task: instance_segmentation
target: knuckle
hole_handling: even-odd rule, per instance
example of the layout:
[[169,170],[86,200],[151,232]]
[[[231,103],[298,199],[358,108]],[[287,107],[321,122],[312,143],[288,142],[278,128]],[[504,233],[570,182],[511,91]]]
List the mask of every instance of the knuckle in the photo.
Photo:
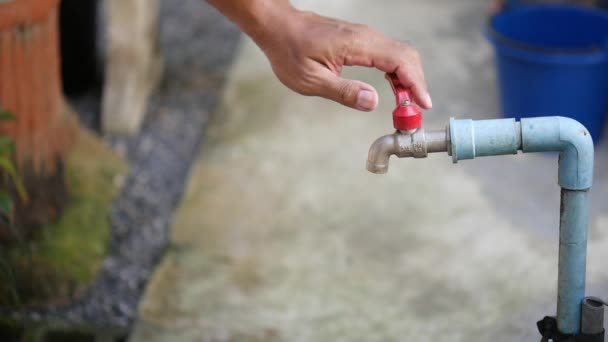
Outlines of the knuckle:
[[336,28],[336,32],[338,33],[338,37],[343,40],[348,41],[355,41],[365,36],[369,33],[370,29],[367,25],[362,24],[340,23]]
[[297,81],[293,82],[290,88],[299,94],[306,96],[312,96],[316,95],[317,91],[317,87],[314,85],[316,84],[313,77],[309,74],[305,73],[301,74]]
[[402,43],[403,45],[403,53],[405,57],[409,60],[415,61],[419,61],[420,59],[420,54],[417,49],[408,44]]
[[388,57],[391,64],[395,64],[397,66],[402,67],[405,65],[409,64],[410,56],[410,48],[407,44],[400,41],[392,41],[392,48],[390,48],[391,53]]
[[417,70],[421,68],[421,58],[419,53],[415,50],[409,50],[401,55],[399,62],[401,66],[408,70],[413,71]]
[[288,86],[290,89],[301,95],[309,96],[312,95],[313,90],[312,92],[313,87],[310,86],[306,81],[302,80],[299,81],[290,83]]
[[421,60],[421,56],[418,50],[412,48],[410,52],[411,59],[417,62],[419,62]]
[[366,41],[370,39],[370,35],[371,29],[366,25],[362,24],[340,23],[336,28],[338,40],[336,45],[338,46],[338,54],[344,56],[348,56],[352,54]]
[[353,24],[342,22],[337,25],[336,30],[339,33],[343,36],[350,37],[356,35],[359,29],[360,24]]
[[364,24],[360,24],[359,23],[351,25],[353,26],[353,30],[358,33],[365,33],[371,31],[371,29],[368,25]]
[[341,102],[345,103],[350,101],[353,94],[355,90],[353,84],[349,82],[343,82],[339,85],[338,90],[338,98]]
[[295,91],[301,95],[306,96],[313,96],[317,95],[317,92],[313,89],[315,88],[308,85],[302,85]]
[[[297,67],[285,68],[273,66],[273,70],[280,82],[288,88],[297,93],[302,95],[309,96],[315,95],[315,91],[319,88],[315,85],[319,83],[315,74],[314,70],[307,66],[306,63],[300,63]],[[298,75],[298,77],[293,77],[293,75]]]
[[410,59],[419,60],[420,58],[420,54],[418,50],[408,43],[404,42],[397,42],[399,45],[399,50],[400,48],[402,54],[405,56]]

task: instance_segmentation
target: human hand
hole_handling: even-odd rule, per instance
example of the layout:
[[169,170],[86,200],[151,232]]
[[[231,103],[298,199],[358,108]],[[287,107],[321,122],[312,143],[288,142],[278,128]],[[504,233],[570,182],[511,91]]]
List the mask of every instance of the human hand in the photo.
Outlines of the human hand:
[[349,107],[365,111],[372,111],[378,105],[378,93],[371,85],[355,80],[342,79],[340,75],[344,66],[363,66],[376,68],[384,72],[395,73],[404,87],[410,90],[415,102],[424,109],[431,109],[432,103],[427,88],[423,72],[419,53],[408,44],[391,39],[364,25],[354,24],[298,10],[292,7],[288,0],[207,0],[214,6],[234,22],[257,43],[267,56],[275,73],[281,82],[291,89],[303,95],[318,96],[333,100]]
[[354,24],[318,15],[314,13],[293,10],[275,23],[267,34],[258,37],[257,42],[267,56],[276,75],[283,84],[300,94],[323,97],[362,111],[369,111],[375,109],[378,103],[378,94],[374,87],[361,81],[343,79],[340,75],[344,66],[360,66],[373,67],[385,72],[396,73],[401,83],[411,90],[415,102],[423,108],[430,109],[432,104],[427,88],[423,72],[419,53],[409,45],[386,37],[380,33],[364,25]]

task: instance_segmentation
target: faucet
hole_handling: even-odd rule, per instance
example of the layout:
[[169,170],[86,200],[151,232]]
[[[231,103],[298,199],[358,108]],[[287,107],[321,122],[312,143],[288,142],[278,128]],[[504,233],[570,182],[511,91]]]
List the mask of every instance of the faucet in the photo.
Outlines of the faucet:
[[402,85],[395,74],[386,74],[386,78],[389,82],[395,95],[397,105],[393,113],[393,124],[396,129],[395,133],[378,138],[372,145],[370,149],[367,164],[367,170],[373,173],[382,174],[388,172],[389,159],[391,155],[395,155],[401,158],[407,157],[422,158],[426,157],[429,152],[446,152],[449,144],[447,130],[434,130],[426,132],[421,126],[422,122],[422,116],[421,111],[411,98],[409,90]]
[[[592,185],[594,148],[590,134],[582,124],[570,118],[556,116],[550,117],[524,118],[517,122],[514,118],[506,119],[476,120],[450,118],[448,125],[443,129],[426,131],[422,126],[421,113],[417,106],[411,101],[406,89],[400,86],[395,76],[387,75],[397,99],[397,107],[393,113],[393,122],[397,132],[378,138],[370,147],[367,162],[367,170],[373,173],[382,174],[388,172],[389,160],[392,155],[402,158],[425,158],[430,153],[445,152],[452,157],[452,162],[486,156],[516,154],[520,151],[526,153],[552,151],[559,152],[558,183],[561,187],[561,196],[559,240],[557,318],[548,317],[536,323],[544,339],[552,335],[555,341],[566,341],[568,337],[598,335],[598,325],[603,325],[602,318],[598,318],[596,301],[585,299],[586,258],[588,211],[588,191]],[[556,331],[548,331],[546,319],[555,320]],[[594,322],[589,323],[589,317],[596,317]],[[589,325],[595,327],[592,332],[588,330]],[[604,329],[599,329],[603,337]]]
[[449,144],[449,136],[447,130],[433,130],[425,131],[422,127],[409,133],[397,130],[395,133],[383,136],[379,138],[371,145],[368,156],[367,165],[367,170],[373,173],[382,174],[386,173],[388,170],[390,156],[395,155],[400,158],[410,157],[417,158],[423,158],[427,157],[428,153],[441,152],[447,152]]

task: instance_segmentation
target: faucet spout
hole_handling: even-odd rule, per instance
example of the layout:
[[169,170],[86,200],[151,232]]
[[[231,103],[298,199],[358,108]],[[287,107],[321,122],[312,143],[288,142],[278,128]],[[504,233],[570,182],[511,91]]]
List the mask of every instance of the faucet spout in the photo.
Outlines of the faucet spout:
[[385,135],[374,141],[369,150],[366,167],[369,172],[380,174],[385,174],[388,170],[390,156],[396,154],[398,149],[397,142],[397,133],[392,133],[394,134]]
[[435,130],[425,131],[422,127],[413,131],[397,131],[392,134],[383,136],[377,139],[371,146],[368,155],[367,166],[367,170],[373,173],[380,174],[385,174],[388,170],[390,155],[395,155],[400,158],[408,157],[419,158],[423,158],[427,157],[428,153],[439,152],[447,152],[449,143],[449,136],[446,130]]

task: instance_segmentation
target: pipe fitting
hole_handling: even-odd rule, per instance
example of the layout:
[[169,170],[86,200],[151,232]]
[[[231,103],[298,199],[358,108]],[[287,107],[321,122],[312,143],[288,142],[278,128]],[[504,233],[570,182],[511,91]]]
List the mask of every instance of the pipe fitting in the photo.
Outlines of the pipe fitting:
[[477,121],[469,120],[457,120],[451,117],[449,127],[451,144],[449,150],[455,164],[458,160],[471,159],[481,156],[516,154],[520,148],[524,153],[553,151],[560,152],[559,171],[559,185],[564,188],[572,190],[583,190],[591,187],[593,174],[593,141],[587,129],[577,121],[566,117],[540,117],[536,118],[525,118],[518,122],[513,119],[481,120]]
[[585,297],[582,304],[581,325],[581,333],[590,335],[601,334],[604,330],[603,324],[604,322],[604,308],[605,302],[599,298],[595,297]]
[[560,152],[558,173],[559,185],[564,188],[572,190],[582,190],[590,188],[592,184],[594,151],[593,141],[587,129],[577,121],[566,117],[541,117],[537,118],[521,119],[522,139],[522,149],[524,153],[550,151]]
[[496,155],[516,154],[521,145],[521,134],[520,123],[512,119],[483,120],[475,121],[469,119],[461,120],[450,118],[449,126],[451,145],[448,152],[452,157],[453,163],[457,163],[458,160],[473,159],[476,157]]

